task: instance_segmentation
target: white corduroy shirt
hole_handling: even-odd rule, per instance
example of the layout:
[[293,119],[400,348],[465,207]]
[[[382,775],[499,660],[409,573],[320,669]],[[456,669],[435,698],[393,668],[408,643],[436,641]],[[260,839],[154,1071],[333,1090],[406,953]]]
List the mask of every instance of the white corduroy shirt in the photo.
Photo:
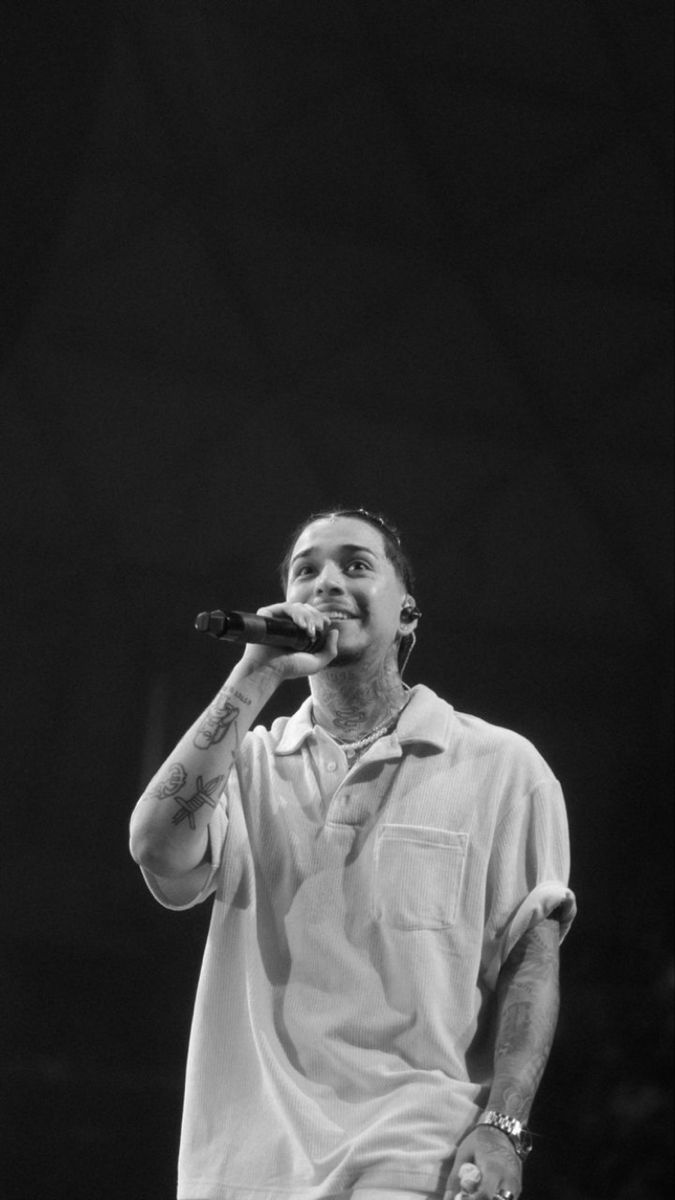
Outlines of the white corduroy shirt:
[[559,784],[535,748],[519,735],[455,711],[425,686],[415,686],[395,732],[373,744],[349,770],[341,747],[311,721],[311,698],[293,715],[246,735],[210,826],[212,863],[208,881],[162,880],[144,872],[154,896],[167,907],[184,908],[215,895],[190,1039],[179,1166],[178,1200],[314,1200],[442,1195],[456,1144],[483,1108],[492,1075],[491,1002],[501,966],[521,934],[557,909],[563,937],[576,911],[568,884],[569,850],[565,809]]

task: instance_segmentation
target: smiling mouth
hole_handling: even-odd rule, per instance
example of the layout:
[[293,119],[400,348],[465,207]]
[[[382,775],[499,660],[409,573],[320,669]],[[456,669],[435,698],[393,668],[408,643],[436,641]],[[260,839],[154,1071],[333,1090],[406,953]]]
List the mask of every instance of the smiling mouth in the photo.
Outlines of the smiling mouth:
[[354,614],[337,611],[325,611],[324,614],[331,622],[336,621],[344,621],[354,619]]

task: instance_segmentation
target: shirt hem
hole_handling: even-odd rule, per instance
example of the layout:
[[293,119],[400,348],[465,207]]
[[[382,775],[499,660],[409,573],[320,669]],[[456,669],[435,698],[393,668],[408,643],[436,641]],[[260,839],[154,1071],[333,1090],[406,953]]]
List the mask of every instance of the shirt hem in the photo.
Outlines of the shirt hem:
[[439,1179],[439,1172],[417,1172],[408,1170],[400,1173],[393,1171],[378,1171],[376,1175],[367,1174],[334,1190],[326,1191],[322,1184],[303,1187],[293,1186],[258,1186],[220,1183],[216,1181],[185,1181],[178,1189],[177,1200],[352,1200],[361,1200],[362,1196],[386,1197],[390,1195],[395,1199],[398,1194],[404,1197],[415,1196],[422,1200],[440,1199],[444,1196],[445,1182]]

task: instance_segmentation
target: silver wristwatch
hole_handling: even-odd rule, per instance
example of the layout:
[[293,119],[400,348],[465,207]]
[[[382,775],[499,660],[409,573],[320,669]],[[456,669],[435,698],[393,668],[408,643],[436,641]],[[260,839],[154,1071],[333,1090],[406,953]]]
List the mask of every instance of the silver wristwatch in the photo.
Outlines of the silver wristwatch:
[[485,1125],[495,1127],[508,1136],[519,1158],[524,1162],[532,1151],[532,1139],[530,1133],[517,1119],[493,1110],[488,1110],[482,1114],[477,1123],[479,1125]]

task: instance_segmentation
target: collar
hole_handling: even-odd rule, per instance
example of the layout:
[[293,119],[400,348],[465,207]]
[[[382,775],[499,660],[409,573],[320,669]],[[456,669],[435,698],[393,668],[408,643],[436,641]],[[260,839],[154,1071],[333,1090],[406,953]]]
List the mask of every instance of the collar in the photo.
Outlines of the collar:
[[[398,724],[392,736],[397,738],[400,744],[421,743],[429,745],[439,751],[446,750],[449,744],[454,709],[423,684],[418,684],[410,689],[410,698],[399,719]],[[274,750],[275,755],[295,754],[307,738],[314,735],[314,726],[312,720],[312,699],[310,695],[292,716],[288,718]]]

